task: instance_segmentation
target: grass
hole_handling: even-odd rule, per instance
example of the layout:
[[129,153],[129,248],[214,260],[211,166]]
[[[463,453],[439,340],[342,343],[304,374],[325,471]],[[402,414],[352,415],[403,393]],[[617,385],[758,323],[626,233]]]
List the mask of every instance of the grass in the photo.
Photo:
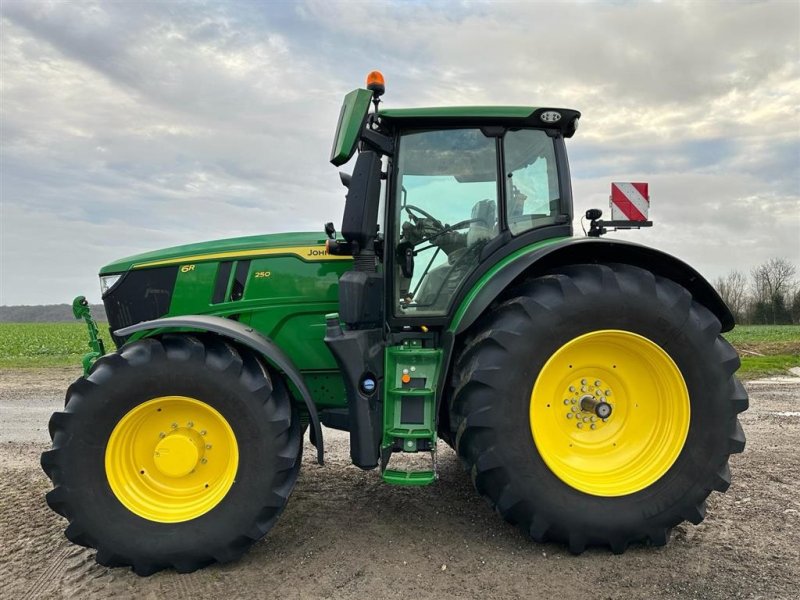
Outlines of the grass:
[[778,375],[786,375],[789,368],[800,367],[800,325],[769,326],[751,325],[747,326],[738,326],[732,331],[723,335],[738,351],[742,361],[742,365],[738,373],[741,379],[750,379]]
[[762,346],[766,345],[787,344],[800,345],[800,325],[740,325],[735,327],[733,331],[724,334],[727,340],[735,345],[758,345]]
[[[80,359],[88,350],[86,326],[81,322],[69,323],[0,323],[0,367],[10,368],[51,367],[80,367]],[[739,326],[724,335],[736,348],[743,360],[738,376],[744,379],[787,374],[790,367],[800,367],[800,325],[786,326]],[[113,348],[106,324],[102,322],[99,326],[101,336],[109,350]]]
[[744,380],[755,379],[772,376],[789,375],[789,369],[795,367],[800,367],[800,354],[784,354],[775,356],[752,357],[742,356],[742,364],[737,374],[739,378]]
[[[53,367],[76,366],[80,368],[82,356],[89,351],[87,326],[83,323],[78,321],[74,323],[0,323],[0,367],[11,368]],[[106,323],[98,323],[98,329],[108,351],[113,348]]]

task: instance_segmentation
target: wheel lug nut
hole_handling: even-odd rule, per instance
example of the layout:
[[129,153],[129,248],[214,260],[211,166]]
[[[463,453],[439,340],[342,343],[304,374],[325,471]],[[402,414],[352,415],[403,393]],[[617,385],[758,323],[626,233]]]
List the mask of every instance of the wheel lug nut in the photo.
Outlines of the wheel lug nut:
[[573,418],[573,413],[569,412],[571,413],[567,413],[566,416],[569,419]]
[[571,410],[574,412],[578,412],[578,407],[576,406],[572,406]]
[[577,399],[575,398],[574,397],[571,401],[572,404],[576,404],[577,403]]
[[582,386],[581,390],[582,392],[586,392],[588,390],[587,386],[583,385],[585,386]]
[[581,380],[581,383],[582,385],[586,385],[587,384],[587,380],[585,378]]
[[577,427],[580,428],[584,427],[583,426],[583,424],[579,422],[578,424],[577,422]]
[[173,429],[177,429],[178,428],[178,424],[174,422],[171,424],[171,428]]
[[570,400],[568,399],[564,399],[564,404],[566,405],[570,404]]
[[205,436],[207,433],[207,431],[205,430],[201,430],[200,433],[201,436]]
[[569,386],[569,391],[571,392],[575,392],[576,389],[575,386]]
[[592,423],[590,426],[590,428],[594,430],[595,428],[596,430],[596,424]]
[[596,380],[594,384],[595,386],[599,387],[601,385],[601,381],[600,380]]
[[206,464],[207,463],[207,459],[204,457],[202,457],[200,462],[203,464]]
[[593,423],[594,422],[596,421],[596,417],[595,416],[591,416],[590,419]]
[[210,444],[206,444],[205,448],[208,449],[212,449],[212,445]]
[[189,428],[193,428],[194,424],[192,421],[188,421],[187,423],[187,427]]
[[605,395],[607,396],[611,396],[611,392],[612,393],[610,389],[606,389],[608,390],[605,390]]
[[164,432],[160,432],[159,435],[159,437],[163,439],[164,437],[165,439],[166,435]]
[[583,417],[583,421],[585,422],[589,422],[590,418],[589,420],[589,417]]

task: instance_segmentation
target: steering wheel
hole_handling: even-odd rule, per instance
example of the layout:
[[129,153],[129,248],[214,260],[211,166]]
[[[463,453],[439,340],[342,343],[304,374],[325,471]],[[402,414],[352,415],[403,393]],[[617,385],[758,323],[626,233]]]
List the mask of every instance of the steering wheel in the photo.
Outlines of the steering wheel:
[[407,205],[403,208],[408,212],[410,218],[416,223],[414,224],[419,223],[420,217],[414,214],[415,212],[432,221],[433,227],[443,228],[443,224],[437,219],[428,212],[416,206],[412,205]]
[[407,205],[403,207],[409,215],[409,220],[402,225],[402,237],[407,241],[411,242],[415,246],[423,241],[435,236],[446,229],[444,224],[428,212],[414,205]]

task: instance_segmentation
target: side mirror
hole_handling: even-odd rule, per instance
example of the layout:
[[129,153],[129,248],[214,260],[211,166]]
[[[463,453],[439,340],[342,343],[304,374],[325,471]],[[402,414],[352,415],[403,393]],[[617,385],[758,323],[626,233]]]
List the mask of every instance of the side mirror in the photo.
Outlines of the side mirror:
[[337,166],[341,166],[350,160],[355,153],[360,136],[366,122],[371,100],[373,96],[373,91],[358,88],[346,95],[341,108],[339,119],[330,158],[331,163]]
[[377,234],[377,227],[378,209],[380,197],[380,188],[381,160],[378,154],[372,151],[362,151],[357,159],[346,197],[341,230],[342,235],[346,241],[356,245],[355,251],[357,252],[370,246]]

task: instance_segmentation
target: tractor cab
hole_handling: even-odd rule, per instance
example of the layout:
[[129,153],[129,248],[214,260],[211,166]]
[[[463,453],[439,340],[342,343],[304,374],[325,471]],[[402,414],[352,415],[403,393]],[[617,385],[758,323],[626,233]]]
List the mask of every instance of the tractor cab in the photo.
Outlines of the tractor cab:
[[[348,393],[351,452],[354,464],[371,469],[383,458],[384,466],[393,451],[431,449],[435,443],[441,384],[450,353],[448,329],[459,307],[480,277],[506,256],[537,243],[567,238],[572,234],[572,197],[564,138],[575,134],[580,113],[567,109],[527,107],[477,107],[381,109],[379,100],[384,90],[382,75],[371,73],[367,89],[356,89],[344,98],[330,161],[340,167],[359,151],[352,176],[341,176],[348,188],[340,237],[328,223],[328,252],[354,256],[353,269],[343,274],[339,282],[339,315],[329,317],[327,343],[343,372]],[[402,364],[397,373],[387,372],[388,358],[399,354]],[[417,359],[431,369],[430,377],[414,377]],[[403,475],[389,470],[389,478],[432,478],[433,473]],[[381,423],[381,414],[398,416],[392,423]],[[403,414],[416,422],[403,422]],[[398,405],[381,407],[381,401]]]
[[[355,90],[345,97],[330,162],[338,166],[350,159],[357,149],[361,150],[349,188],[342,231],[343,243],[332,239],[328,246],[330,252],[359,254],[366,244],[377,242],[377,259],[386,275],[385,317],[401,326],[410,324],[445,325],[466,282],[492,254],[494,260],[506,250],[517,249],[535,241],[571,236],[572,198],[564,138],[574,135],[580,114],[575,110],[526,107],[477,107],[380,109],[378,103],[384,87],[368,83],[372,89]],[[373,180],[361,176],[368,161],[381,166],[370,169]],[[382,223],[376,228],[380,206]],[[371,99],[376,111],[368,114]],[[380,178],[382,186],[375,185],[374,178]]]

